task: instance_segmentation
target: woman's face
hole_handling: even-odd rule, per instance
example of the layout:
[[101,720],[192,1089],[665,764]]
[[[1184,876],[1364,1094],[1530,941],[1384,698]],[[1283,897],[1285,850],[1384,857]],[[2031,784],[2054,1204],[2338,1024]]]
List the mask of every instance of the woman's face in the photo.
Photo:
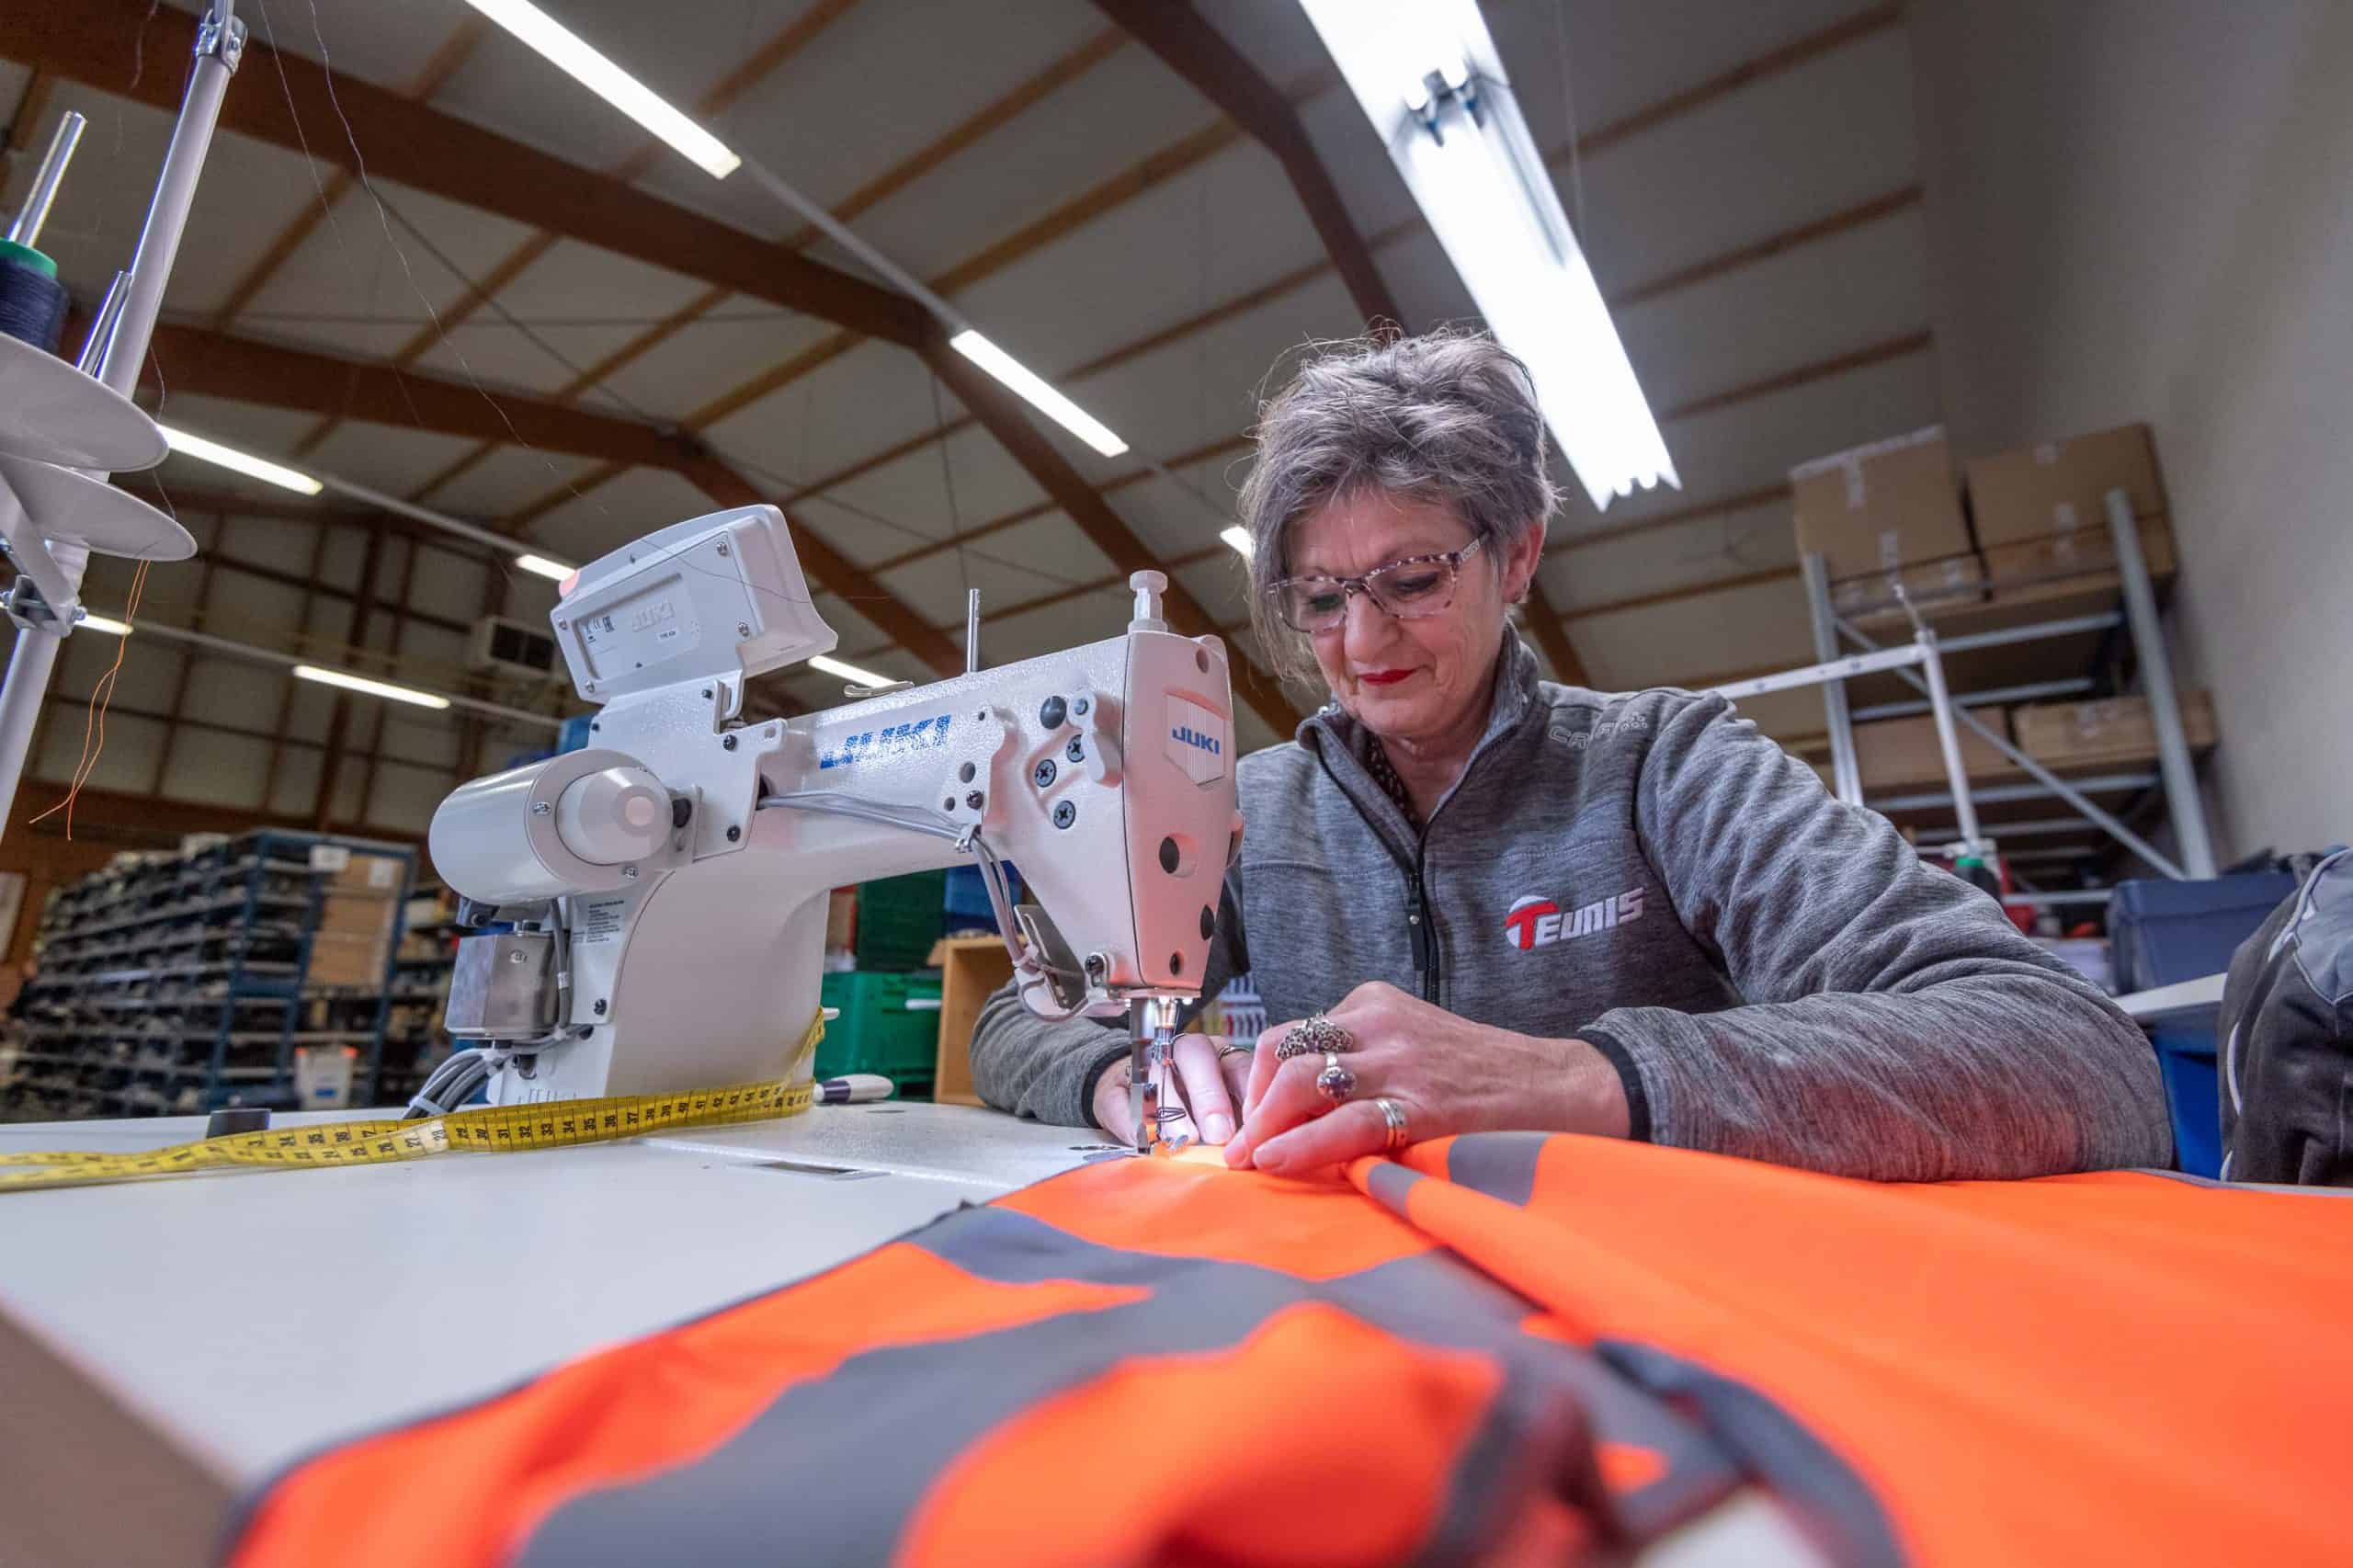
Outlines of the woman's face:
[[[1405,619],[1391,616],[1361,593],[1347,595],[1347,616],[1341,625],[1312,636],[1313,654],[1339,705],[1379,736],[1411,741],[1438,739],[1465,725],[1484,723],[1487,684],[1504,633],[1508,606],[1525,593],[1541,552],[1541,532],[1529,528],[1511,546],[1486,545],[1461,564],[1450,606],[1432,616]],[[1404,558],[1460,551],[1472,541],[1472,530],[1449,508],[1440,504],[1365,489],[1344,495],[1293,524],[1287,566],[1291,576],[1359,577]]]

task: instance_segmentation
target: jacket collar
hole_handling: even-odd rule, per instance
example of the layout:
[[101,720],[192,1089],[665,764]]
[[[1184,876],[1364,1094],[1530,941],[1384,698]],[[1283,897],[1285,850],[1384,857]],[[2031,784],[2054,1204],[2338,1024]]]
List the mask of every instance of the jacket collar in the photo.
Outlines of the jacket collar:
[[[1396,805],[1367,771],[1365,760],[1373,738],[1370,731],[1334,700],[1302,721],[1294,734],[1301,746],[1320,757],[1330,777],[1363,816],[1390,839],[1395,851],[1410,861],[1418,839]],[[1507,637],[1499,656],[1500,671],[1494,688],[1488,722],[1461,776],[1467,781],[1480,756],[1502,736],[1516,729],[1538,705],[1539,666],[1533,653],[1516,632]],[[1438,803],[1441,810],[1454,790]]]
[[[1518,724],[1537,699],[1540,670],[1535,653],[1515,631],[1506,638],[1499,656],[1500,673],[1495,685],[1489,721],[1472,755]],[[1364,725],[1333,700],[1302,721],[1294,738],[1309,749],[1327,754],[1338,752],[1360,760],[1367,753],[1373,738]]]

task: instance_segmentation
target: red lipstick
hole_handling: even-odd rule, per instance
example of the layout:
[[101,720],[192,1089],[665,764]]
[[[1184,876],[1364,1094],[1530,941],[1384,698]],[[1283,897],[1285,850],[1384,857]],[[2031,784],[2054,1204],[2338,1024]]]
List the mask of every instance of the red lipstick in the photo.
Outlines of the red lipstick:
[[1408,678],[1416,672],[1409,670],[1385,670],[1362,674],[1358,678],[1360,684],[1378,687],[1392,686]]

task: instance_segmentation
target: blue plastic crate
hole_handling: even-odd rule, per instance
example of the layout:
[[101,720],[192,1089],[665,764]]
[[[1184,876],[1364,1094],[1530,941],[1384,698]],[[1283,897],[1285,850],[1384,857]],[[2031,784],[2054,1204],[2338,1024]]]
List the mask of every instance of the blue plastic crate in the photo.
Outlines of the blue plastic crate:
[[2225,971],[2234,950],[2298,886],[2295,877],[2286,872],[2256,872],[2197,881],[2147,880],[2118,883],[2109,911],[2116,983],[2120,992],[2129,993],[2199,978]]
[[2165,1025],[2151,1032],[2168,1102],[2178,1168],[2188,1174],[2219,1179],[2222,1155],[2219,1106],[2219,1067],[2215,1036],[2211,1027]]
[[[951,932],[979,929],[993,931],[998,929],[995,913],[988,900],[984,880],[979,867],[967,865],[949,869],[946,878],[944,909],[945,929]],[[1024,885],[1017,869],[1007,862],[1004,867],[1009,900],[1017,904],[1024,897]]]
[[556,751],[559,755],[586,748],[589,743],[592,724],[598,716],[595,713],[584,713],[565,719],[560,728]]
[[[2142,881],[2119,883],[2110,906],[2111,950],[2119,990],[2131,993],[2225,971],[2235,950],[2297,887],[2297,879],[2287,872],[2257,872],[2197,881]],[[2151,1032],[2167,1096],[2179,1168],[2189,1174],[2218,1177],[2221,1161],[2218,1050],[2212,1019],[2170,1021]]]

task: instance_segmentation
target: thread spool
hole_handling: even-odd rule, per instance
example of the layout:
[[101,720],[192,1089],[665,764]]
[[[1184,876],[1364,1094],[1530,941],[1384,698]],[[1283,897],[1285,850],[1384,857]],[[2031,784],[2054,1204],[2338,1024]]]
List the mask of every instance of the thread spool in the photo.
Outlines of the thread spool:
[[26,244],[0,239],[0,332],[53,354],[57,350],[68,306],[68,292],[57,278],[55,264],[50,257]]

